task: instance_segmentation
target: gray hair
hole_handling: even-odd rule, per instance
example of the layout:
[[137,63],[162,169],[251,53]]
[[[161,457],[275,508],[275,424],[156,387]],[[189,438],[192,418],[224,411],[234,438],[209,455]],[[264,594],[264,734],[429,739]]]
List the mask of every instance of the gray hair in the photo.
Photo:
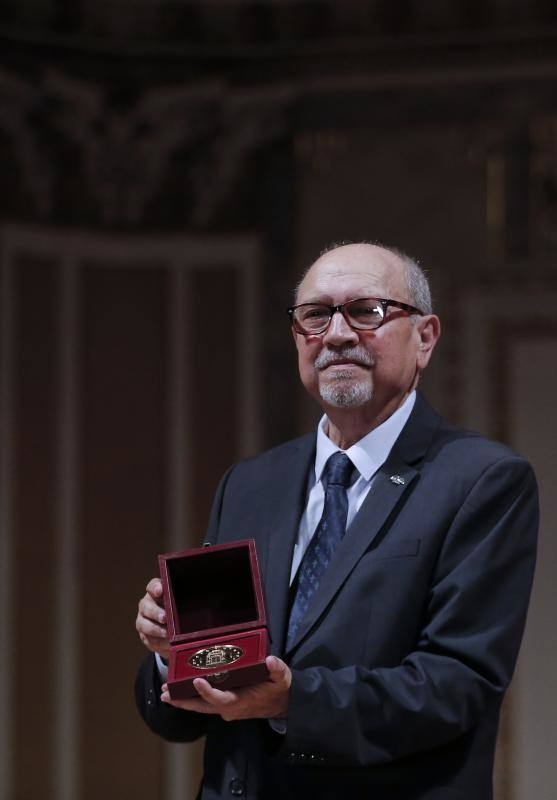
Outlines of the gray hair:
[[[404,267],[410,303],[427,315],[433,313],[432,297],[427,274],[415,259],[397,248],[388,246],[375,241],[339,241],[331,244],[324,248],[319,255],[320,257],[341,247],[351,244],[365,244],[377,246],[392,254],[400,260]],[[304,272],[296,287],[295,294],[297,298],[300,285],[311,268],[311,265]]]

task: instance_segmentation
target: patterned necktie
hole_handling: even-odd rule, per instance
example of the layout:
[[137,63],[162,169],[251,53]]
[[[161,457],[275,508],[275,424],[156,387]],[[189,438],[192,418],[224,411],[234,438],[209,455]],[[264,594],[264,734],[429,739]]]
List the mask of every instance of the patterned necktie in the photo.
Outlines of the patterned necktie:
[[324,470],[326,488],[323,512],[321,519],[304,555],[293,584],[294,597],[289,620],[286,647],[289,649],[308,608],[311,599],[318,587],[321,579],[330,562],[337,547],[345,533],[348,510],[347,487],[349,486],[354,466],[346,454],[338,451],[329,457]]

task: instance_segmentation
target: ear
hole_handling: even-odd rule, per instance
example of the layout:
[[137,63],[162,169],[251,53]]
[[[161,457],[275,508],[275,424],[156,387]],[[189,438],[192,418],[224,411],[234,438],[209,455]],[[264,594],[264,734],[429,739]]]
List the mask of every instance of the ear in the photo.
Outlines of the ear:
[[417,319],[416,325],[417,333],[419,337],[419,342],[417,356],[417,367],[421,372],[428,364],[436,344],[441,333],[441,326],[439,318],[435,315],[427,315]]

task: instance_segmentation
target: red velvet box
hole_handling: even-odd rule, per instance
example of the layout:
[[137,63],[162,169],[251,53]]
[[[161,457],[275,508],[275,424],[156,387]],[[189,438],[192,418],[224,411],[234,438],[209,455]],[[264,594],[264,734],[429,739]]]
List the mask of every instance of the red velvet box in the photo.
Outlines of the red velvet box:
[[268,674],[265,662],[269,647],[264,600],[254,539],[245,540],[159,555],[159,565],[164,595],[168,636],[171,646],[168,669],[168,687],[172,699],[183,699],[197,694],[193,686],[194,677],[203,677],[219,688],[228,689],[256,683],[265,679]]

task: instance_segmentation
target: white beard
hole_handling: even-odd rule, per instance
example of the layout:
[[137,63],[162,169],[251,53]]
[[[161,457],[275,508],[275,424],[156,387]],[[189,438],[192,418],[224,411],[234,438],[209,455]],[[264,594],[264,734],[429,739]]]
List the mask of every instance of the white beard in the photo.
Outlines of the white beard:
[[319,384],[319,392],[322,400],[331,406],[338,408],[354,408],[368,403],[373,398],[373,388],[369,381],[355,381],[350,373],[337,372],[335,376],[335,380]]
[[[325,381],[319,381],[319,392],[322,399],[331,406],[339,408],[355,408],[367,403],[373,398],[373,387],[369,380],[358,380],[354,378],[353,370],[348,369],[345,371],[337,370],[332,378]],[[325,347],[316,359],[315,366],[320,372],[340,357],[350,359],[364,366],[372,367],[374,363],[374,355],[361,346],[357,345],[334,349]]]

